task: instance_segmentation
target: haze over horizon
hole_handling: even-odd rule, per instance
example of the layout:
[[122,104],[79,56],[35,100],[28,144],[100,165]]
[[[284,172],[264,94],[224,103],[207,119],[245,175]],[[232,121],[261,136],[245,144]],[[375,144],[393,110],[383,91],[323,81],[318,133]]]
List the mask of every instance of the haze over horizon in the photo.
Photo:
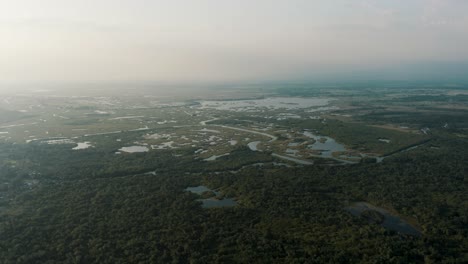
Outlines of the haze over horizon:
[[270,80],[360,80],[371,79],[414,80],[419,79],[457,81],[467,81],[468,63],[468,0],[367,0],[347,1],[343,0],[325,1],[289,0],[226,1],[204,0],[181,1],[117,0],[83,1],[60,0],[16,0],[18,1],[0,1],[0,84],[63,82],[142,82],[149,81],[172,82],[224,82]]

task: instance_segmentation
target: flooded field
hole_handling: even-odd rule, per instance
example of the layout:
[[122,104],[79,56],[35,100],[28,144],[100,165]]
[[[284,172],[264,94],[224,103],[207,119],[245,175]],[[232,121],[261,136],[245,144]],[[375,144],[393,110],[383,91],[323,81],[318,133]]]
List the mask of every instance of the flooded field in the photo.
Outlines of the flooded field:
[[243,112],[255,111],[259,111],[263,109],[272,110],[283,109],[290,110],[312,108],[326,106],[330,103],[331,99],[315,98],[282,97],[277,97],[273,98],[244,100],[220,101],[200,101],[201,109],[208,109],[225,110]]

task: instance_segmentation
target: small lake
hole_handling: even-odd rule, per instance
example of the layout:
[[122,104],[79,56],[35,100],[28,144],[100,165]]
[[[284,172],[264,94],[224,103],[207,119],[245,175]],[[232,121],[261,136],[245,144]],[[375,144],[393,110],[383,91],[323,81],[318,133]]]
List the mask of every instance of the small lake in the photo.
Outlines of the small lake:
[[346,210],[352,214],[352,215],[360,217],[363,212],[367,210],[373,210],[378,212],[384,216],[384,220],[381,224],[381,226],[387,229],[402,233],[411,235],[416,236],[420,236],[421,232],[411,225],[399,217],[392,214],[388,211],[384,209],[370,204],[365,202],[357,202],[346,208]]
[[120,149],[118,150],[120,151],[128,153],[136,153],[147,152],[149,151],[148,147],[142,146],[131,146],[129,147],[123,147]]
[[[228,198],[218,199],[215,197],[211,198],[205,199],[197,199],[197,200],[202,202],[202,207],[205,208],[211,208],[228,207],[232,207],[237,205],[237,202],[232,198]],[[194,187],[189,187],[184,190],[187,191],[200,195],[204,193],[205,192],[212,192],[217,196],[221,195],[220,194],[220,193],[209,188],[205,186],[198,186]]]
[[311,138],[315,140],[315,143],[307,146],[311,149],[316,150],[317,150],[321,152],[320,156],[324,157],[331,158],[333,153],[336,152],[346,151],[346,150],[345,146],[339,143],[338,143],[332,138],[324,136],[318,136],[306,130],[303,134],[307,137]]

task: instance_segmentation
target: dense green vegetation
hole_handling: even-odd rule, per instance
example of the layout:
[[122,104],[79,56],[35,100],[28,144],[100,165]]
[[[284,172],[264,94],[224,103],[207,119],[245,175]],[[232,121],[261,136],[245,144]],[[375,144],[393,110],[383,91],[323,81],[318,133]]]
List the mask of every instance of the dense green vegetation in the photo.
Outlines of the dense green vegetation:
[[[37,162],[42,165],[35,168],[48,177],[36,186],[16,197],[10,207],[2,211],[0,230],[1,263],[132,263],[173,262],[177,263],[246,262],[276,263],[291,262],[392,262],[397,263],[420,262],[467,262],[468,191],[466,152],[468,141],[455,138],[440,138],[433,143],[444,147],[432,149],[428,146],[390,158],[383,163],[332,167],[310,166],[299,168],[278,167],[267,165],[261,170],[250,166],[237,173],[209,173],[216,170],[219,163],[203,163],[203,171],[197,162],[180,159],[174,161],[169,153],[156,156],[137,154],[114,158],[85,155],[67,156],[68,166],[61,162],[60,155],[48,156],[54,152],[40,154],[40,161],[30,160],[38,154],[30,153],[24,166]],[[423,237],[412,237],[385,230],[380,226],[352,216],[343,209],[348,202],[364,200],[397,212],[419,226],[423,233]],[[240,206],[232,208],[202,209],[195,194],[184,192],[185,187],[201,184],[220,189],[226,196],[237,197]],[[130,164],[142,169],[147,160],[156,166],[147,169],[156,169],[158,175],[136,175]],[[251,156],[232,168],[256,160],[267,161],[258,153],[251,152]],[[20,146],[2,146],[3,154]],[[103,164],[112,171],[96,169],[97,164]],[[4,163],[2,172],[6,170],[16,171]],[[57,177],[69,180],[56,182]],[[86,156],[96,161],[83,160]],[[56,161],[47,164],[47,158]]]
[[367,114],[361,117],[362,120],[367,121],[377,122],[382,124],[391,123],[403,124],[407,125],[418,124],[422,127],[439,128],[445,125],[457,128],[462,128],[468,126],[468,110],[451,110],[448,113],[448,110],[442,111],[438,109],[430,109],[428,110],[419,112],[405,111],[378,111]]
[[[352,116],[341,119],[323,115],[320,119],[292,119],[278,120],[267,117],[283,112],[279,110],[264,115],[210,110],[206,113],[178,111],[183,118],[177,126],[190,119],[197,127],[192,129],[180,128],[179,135],[206,133],[206,137],[224,135],[224,139],[212,145],[210,141],[189,141],[185,147],[151,150],[145,153],[115,153],[123,146],[131,146],[151,133],[168,134],[176,131],[173,125],[130,131],[144,126],[145,122],[162,121],[172,110],[154,117],[155,109],[137,109],[130,114],[152,113],[143,121],[114,121],[91,114],[60,121],[61,125],[82,127],[100,125],[91,132],[114,131],[121,124],[123,133],[81,137],[77,140],[92,142],[93,147],[77,151],[72,150],[75,144],[48,144],[39,140],[28,143],[4,140],[0,144],[0,263],[301,263],[468,263],[468,135],[464,95],[456,97],[457,109],[444,107],[451,96],[437,97],[440,90],[421,95],[421,90],[409,89],[407,95],[395,96],[402,90],[382,89],[380,94],[370,88],[356,90],[354,86],[344,87],[339,91],[325,88],[308,89],[295,85],[279,90],[280,94],[308,96],[350,94],[348,101],[342,103]],[[307,129],[319,135],[330,136],[357,153],[390,154],[380,163],[374,158],[366,158],[355,164],[343,164],[335,160],[309,158],[315,165],[303,166],[271,156],[277,146],[307,140],[301,132]],[[386,229],[381,225],[385,216],[374,210],[364,211],[359,218],[347,210],[351,204],[362,201],[382,208],[413,226],[421,235],[410,235]],[[200,130],[199,121],[219,119],[210,123],[250,129],[274,127],[266,132],[278,137],[270,149],[266,149],[268,137],[234,130],[210,133]],[[238,206],[221,208],[203,208],[199,198],[235,198]],[[230,154],[210,162],[195,153],[210,147],[219,148],[205,155]],[[403,125],[408,123],[412,127],[405,132],[374,126],[381,124]],[[186,191],[186,187],[206,186],[213,190],[199,195]],[[251,151],[246,144],[264,137],[260,151]],[[129,115],[130,110],[116,110],[115,115]],[[386,96],[400,99],[384,104]],[[418,130],[426,127],[431,128],[426,135]],[[233,139],[240,141],[233,146],[227,142]],[[286,133],[296,133],[296,137],[287,137]],[[439,102],[443,105],[432,105],[425,102]],[[345,114],[347,110],[339,110],[334,113]]]

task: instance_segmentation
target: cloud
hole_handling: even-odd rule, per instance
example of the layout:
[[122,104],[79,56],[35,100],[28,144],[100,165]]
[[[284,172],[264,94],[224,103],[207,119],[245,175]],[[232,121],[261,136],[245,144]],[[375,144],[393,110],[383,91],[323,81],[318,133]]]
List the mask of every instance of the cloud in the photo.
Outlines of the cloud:
[[466,11],[468,7],[468,1],[454,0],[429,0],[424,2],[420,18],[423,24],[430,26],[449,26],[452,28],[458,28],[461,26],[468,26],[466,18]]
[[236,1],[200,0],[151,1],[145,0],[110,0],[94,1],[54,0],[34,1],[19,0],[0,2],[0,39],[9,41],[0,41],[0,80],[134,80],[227,79],[282,78],[332,73],[345,69],[377,68],[400,63],[423,63],[427,61],[468,61],[468,19],[464,12],[468,7],[468,0],[339,0],[331,1],[289,0],[240,0]]

